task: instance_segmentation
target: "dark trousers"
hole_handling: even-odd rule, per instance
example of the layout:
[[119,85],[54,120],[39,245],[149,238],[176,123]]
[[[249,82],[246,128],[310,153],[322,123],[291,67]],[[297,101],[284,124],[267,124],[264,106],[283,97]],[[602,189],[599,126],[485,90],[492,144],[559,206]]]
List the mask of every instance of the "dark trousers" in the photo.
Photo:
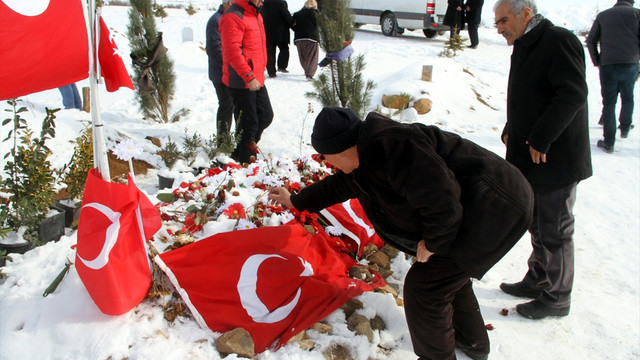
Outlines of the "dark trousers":
[[317,42],[309,40],[298,40],[294,42],[298,50],[299,60],[301,65],[304,70],[306,77],[313,77],[317,71],[318,65],[319,49],[319,45]]
[[274,116],[266,86],[262,86],[258,91],[251,91],[248,89],[241,89],[229,88],[231,95],[233,98],[235,109],[238,114],[237,121],[238,123],[237,130],[240,134],[240,139],[234,151],[230,156],[235,160],[241,162],[249,162],[249,157],[255,154],[249,149],[248,145],[253,142],[258,143],[264,130],[271,124]]
[[556,190],[540,192],[534,189],[534,218],[530,230],[533,250],[528,261],[528,271],[522,282],[532,288],[542,290],[539,300],[546,305],[559,308],[569,306],[574,277],[574,245],[572,237],[574,232],[574,217],[572,213],[576,198],[577,182]]
[[474,293],[472,289],[472,284],[469,276],[447,257],[434,255],[425,263],[415,262],[405,277],[404,290],[405,314],[414,350],[421,360],[446,360],[455,359],[455,349],[456,339],[467,344],[475,344],[479,351],[489,353],[490,346],[486,328]]
[[266,46],[267,54],[267,62],[266,66],[267,72],[270,76],[276,75],[276,47],[279,51],[277,58],[277,70],[286,70],[288,66],[290,54],[289,51],[289,44],[286,42],[275,40],[267,40]]
[[478,31],[479,24],[475,23],[468,23],[468,32],[471,45],[472,46],[476,46],[479,44],[479,40]]
[[634,87],[638,77],[638,63],[632,64],[613,64],[600,66],[600,77],[602,101],[603,105],[601,120],[602,118],[604,141],[609,146],[615,145],[616,129],[616,118],[615,113],[618,94],[620,94],[621,104],[621,108],[619,117],[620,129],[624,130],[628,130],[632,122],[632,116],[634,105]]
[[212,82],[215,89],[218,101],[218,107],[216,121],[216,125],[217,133],[216,137],[218,146],[223,142],[230,137],[230,131],[234,109],[233,99],[227,86],[223,83]]

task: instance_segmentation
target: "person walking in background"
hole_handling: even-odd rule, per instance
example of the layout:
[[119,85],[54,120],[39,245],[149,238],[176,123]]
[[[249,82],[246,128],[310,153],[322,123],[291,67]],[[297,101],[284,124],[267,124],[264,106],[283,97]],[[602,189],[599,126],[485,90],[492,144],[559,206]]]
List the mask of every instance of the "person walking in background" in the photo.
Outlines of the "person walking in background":
[[551,316],[565,316],[569,314],[574,275],[574,217],[572,212],[575,201],[578,182],[592,175],[589,139],[587,98],[588,90],[585,78],[585,56],[582,44],[572,32],[556,26],[539,14],[534,0],[498,0],[494,6],[495,22],[498,31],[513,48],[507,94],[507,121],[502,134],[502,140],[506,146],[506,159],[520,169],[532,186],[535,198],[534,219],[529,229],[533,250],[528,261],[528,271],[521,282],[500,284],[503,291],[514,296],[535,299],[516,306],[517,313],[528,318],[539,319]]
[[620,138],[626,138],[633,127],[632,120],[632,115],[634,107],[634,87],[638,77],[638,67],[640,59],[640,9],[633,8],[634,0],[618,0],[613,7],[599,13],[594,22],[587,37],[587,45],[593,65],[599,68],[602,100],[603,105],[601,119],[603,127],[604,140],[598,140],[597,146],[607,153],[613,153],[616,137],[616,123],[615,114],[618,95],[620,93],[621,107],[619,117]]
[[315,150],[340,171],[304,188],[297,194],[291,195],[283,186],[270,190],[269,199],[290,208],[317,212],[334,204],[357,198],[379,236],[387,243],[417,258],[405,277],[404,288],[405,314],[414,350],[421,360],[455,360],[455,347],[459,348],[473,359],[487,359],[490,349],[489,339],[470,278],[480,278],[509,251],[527,229],[532,219],[533,201],[531,188],[518,169],[493,153],[455,134],[421,124],[403,124],[373,112],[362,122],[351,109],[326,107],[317,115],[310,141]]
[[264,24],[266,35],[267,63],[267,70],[269,77],[276,77],[276,47],[279,52],[277,58],[277,72],[289,73],[287,69],[290,55],[289,51],[290,35],[290,30],[292,22],[292,17],[288,9],[288,3],[284,0],[265,0],[261,12],[264,19]]
[[318,13],[316,0],[307,0],[301,10],[293,14],[293,23],[292,28],[294,31],[294,43],[297,48],[300,63],[304,70],[307,79],[312,79],[317,70],[318,65],[319,49],[318,38],[317,21],[316,17]]
[[219,26],[221,38],[223,61],[223,69],[222,81],[228,87],[233,100],[236,112],[239,116],[237,130],[240,134],[238,142],[230,157],[240,163],[249,163],[257,152],[257,145],[264,131],[271,123],[273,119],[273,112],[267,89],[264,83],[265,79],[266,56],[265,35],[262,17],[259,12],[263,0],[235,0],[222,17]]
[[465,4],[465,20],[468,25],[468,31],[470,42],[471,44],[467,47],[472,49],[476,49],[479,43],[478,28],[481,22],[482,9],[484,0],[467,0]]
[[208,58],[208,64],[209,78],[212,82],[215,90],[218,101],[218,107],[216,121],[216,141],[218,149],[222,144],[231,144],[230,131],[234,109],[233,99],[227,87],[222,81],[222,71],[223,63],[219,25],[221,19],[224,12],[233,4],[233,0],[223,0],[218,10],[211,16],[207,23],[206,30],[206,51]]
[[65,109],[75,109],[82,110],[82,98],[81,98],[77,87],[75,83],[72,83],[58,88],[62,96],[63,105]]
[[450,35],[451,39],[455,35],[460,33],[464,26],[463,15],[463,0],[448,0],[448,6],[443,21],[443,25],[450,27]]

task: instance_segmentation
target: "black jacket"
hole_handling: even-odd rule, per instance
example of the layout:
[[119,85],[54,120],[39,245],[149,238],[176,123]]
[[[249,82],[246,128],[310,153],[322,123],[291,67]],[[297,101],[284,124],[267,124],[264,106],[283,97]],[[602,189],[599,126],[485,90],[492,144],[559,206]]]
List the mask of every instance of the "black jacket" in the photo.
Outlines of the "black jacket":
[[[471,24],[480,24],[481,22],[482,9],[484,0],[467,0],[464,6],[465,12],[465,22]],[[469,11],[465,11],[468,6],[470,9]]]
[[297,40],[304,39],[318,41],[317,18],[318,10],[310,8],[304,8],[299,11],[293,14],[293,24],[292,28],[294,31],[294,42]]
[[[637,64],[640,59],[640,9],[634,8],[630,0],[619,0],[613,7],[598,14],[594,22],[587,38],[587,45],[592,61],[595,66],[614,64]],[[601,45],[598,50],[598,43]]]
[[282,0],[265,0],[261,9],[260,12],[263,18],[265,31],[267,37],[267,41],[276,41],[288,43],[290,42],[290,34],[289,30],[292,23],[292,17],[288,9],[287,1]]
[[[515,41],[511,58],[507,98],[507,122],[502,135],[508,134],[506,158],[523,172],[534,188],[557,188],[590,177],[592,173],[589,138],[587,96],[588,92],[585,76],[585,58],[583,46],[575,35],[563,28],[554,26],[549,20],[543,18],[538,25]],[[529,143],[534,149],[547,154],[547,163],[536,164],[532,162],[529,150]]]
[[[457,26],[459,30],[464,29],[464,23],[463,19],[464,11],[463,4],[463,0],[448,0],[448,6],[445,15],[443,19],[443,25],[453,27],[455,28]],[[462,10],[458,11],[457,8],[458,6],[462,8]]]
[[473,277],[480,278],[518,241],[530,224],[533,202],[531,189],[527,181],[517,169],[495,154],[455,134],[443,131],[436,127],[419,124],[401,124],[376,113],[370,113],[361,128],[358,139],[359,167],[348,175],[341,171],[305,188],[298,194],[291,197],[292,204],[299,210],[317,211],[350,198],[357,198],[380,236],[388,243],[407,253],[415,255],[418,242],[424,239],[428,249],[440,256],[447,256]]
[[208,63],[209,79],[213,82],[222,83],[222,70],[223,62],[222,58],[221,41],[219,26],[220,20],[223,14],[223,9],[221,5],[218,10],[211,16],[207,23],[206,30],[206,52],[208,56]]

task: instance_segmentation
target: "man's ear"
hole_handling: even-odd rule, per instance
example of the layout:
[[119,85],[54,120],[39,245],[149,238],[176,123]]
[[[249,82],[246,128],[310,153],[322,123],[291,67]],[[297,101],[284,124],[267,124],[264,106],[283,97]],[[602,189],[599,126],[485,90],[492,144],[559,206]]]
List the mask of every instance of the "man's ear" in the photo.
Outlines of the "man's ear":
[[532,19],[534,15],[532,9],[528,7],[525,7],[522,12],[523,17],[524,19],[527,23]]

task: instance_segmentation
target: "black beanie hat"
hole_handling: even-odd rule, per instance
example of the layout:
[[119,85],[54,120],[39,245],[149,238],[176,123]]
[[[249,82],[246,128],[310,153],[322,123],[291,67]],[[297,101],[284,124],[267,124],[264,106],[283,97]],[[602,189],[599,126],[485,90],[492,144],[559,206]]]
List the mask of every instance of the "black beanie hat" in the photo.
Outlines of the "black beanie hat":
[[336,154],[344,151],[352,146],[356,145],[359,131],[362,122],[351,109],[338,107],[325,107],[318,115],[315,121],[311,138],[312,145],[317,152],[321,154]]

